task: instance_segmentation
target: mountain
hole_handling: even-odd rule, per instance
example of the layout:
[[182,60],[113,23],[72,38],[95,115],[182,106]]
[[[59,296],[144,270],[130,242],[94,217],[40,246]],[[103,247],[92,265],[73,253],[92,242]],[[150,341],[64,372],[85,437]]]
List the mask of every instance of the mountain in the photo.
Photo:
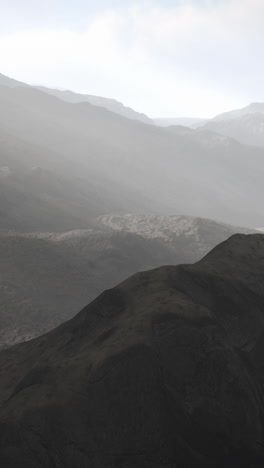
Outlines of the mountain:
[[120,216],[105,216],[97,220],[97,224],[94,228],[58,233],[46,232],[18,233],[12,232],[0,234],[0,348],[33,338],[48,331],[72,316],[105,289],[111,287],[140,270],[145,270],[167,264],[187,263],[197,261],[217,244],[237,232],[251,233],[250,230],[224,225],[208,220],[183,217],[153,217],[130,215]]
[[196,118],[192,118],[181,117],[177,118],[158,118],[154,119],[154,122],[158,125],[164,127],[179,125],[184,126],[195,129],[200,127],[208,122],[209,119]]
[[29,87],[30,86],[24,83],[8,77],[0,73],[0,86],[5,86],[11,88],[15,88],[21,86],[25,87]]
[[[147,200],[142,191],[126,188],[121,178],[111,182],[111,176],[106,178],[104,167],[100,168],[100,160],[96,169],[94,162],[99,151],[110,152],[112,147],[106,148],[103,142],[97,146],[91,134],[82,139],[77,130],[68,128],[68,137],[59,116],[54,114],[55,118],[52,123],[52,116],[53,108],[45,110],[45,100],[51,98],[39,92],[20,88],[13,90],[0,86],[0,93],[3,97],[1,103],[3,112],[0,127],[0,175],[1,179],[0,194],[1,229],[12,229],[18,231],[44,230],[59,231],[90,227],[92,218],[110,211],[125,212],[129,209],[133,211],[141,208]],[[42,101],[37,102],[34,109],[30,109],[30,100],[18,103],[12,97],[15,92],[23,94],[28,92],[34,98],[34,93],[41,96]],[[69,116],[73,105],[67,104]],[[64,140],[68,140],[69,145],[67,149]],[[52,97],[52,101],[64,104]],[[86,104],[90,109],[97,109]],[[7,99],[10,92],[11,100]],[[91,156],[89,152],[93,146]]]
[[219,115],[205,124],[204,128],[235,139],[244,144],[254,145],[264,147],[264,103],[253,103],[246,107]]
[[[130,108],[125,106],[117,100],[108,98],[90,95],[79,94],[68,90],[62,91],[64,90],[52,89],[47,87],[41,86],[31,86],[33,88],[37,89],[46,93],[54,96],[64,101],[71,103],[76,103],[87,102],[93,105],[105,108],[114,113],[121,115],[126,118],[134,120],[138,120],[148,124],[153,124],[153,121],[143,113],[139,113]],[[15,80],[4,75],[0,74],[0,86],[4,86],[12,88],[21,87],[30,87],[28,84]]]
[[[90,223],[83,217],[92,215],[97,208],[96,203],[88,195],[87,190],[82,187],[83,183],[78,184],[73,180],[68,177],[61,176],[57,173],[37,167],[33,167],[23,170],[9,163],[0,167],[0,202],[1,228],[7,230],[14,230],[23,231],[53,229],[58,230],[70,229],[74,226],[83,227],[87,227]],[[2,152],[0,160],[4,157]],[[84,208],[84,201],[86,204]]]
[[[252,227],[264,225],[262,201],[263,197],[264,150],[239,144],[235,141],[212,132],[195,131],[178,126],[163,128],[124,118],[100,107],[93,106],[86,102],[74,104],[68,103],[35,89],[18,87],[13,89],[0,86],[0,101],[2,112],[0,116],[0,167],[8,167],[15,176],[17,171],[29,173],[36,167],[48,174],[53,181],[46,193],[38,193],[37,186],[30,193],[35,212],[43,210],[48,214],[51,207],[57,210],[39,227],[29,219],[28,226],[22,230],[62,231],[80,228],[89,228],[96,217],[110,213],[122,214],[126,212],[169,215],[176,213],[215,219],[228,223]],[[0,200],[0,210],[8,215],[10,208],[5,205],[8,196],[4,190]],[[24,182],[17,187],[17,198],[22,205],[23,190],[28,190]],[[11,190],[12,177],[5,177],[5,190]],[[21,229],[14,223],[8,223],[8,229]],[[62,192],[54,183],[58,178],[61,182]],[[23,210],[29,206],[24,202]]]
[[67,102],[72,103],[76,103],[87,102],[95,106],[102,107],[112,112],[132,120],[137,120],[147,124],[155,124],[149,117],[142,113],[139,113],[130,108],[125,106],[120,102],[114,99],[90,95],[74,93],[74,92],[68,90],[64,90],[52,89],[45,87],[41,86],[37,86],[36,88],[48,94],[55,96],[60,99]]
[[30,233],[26,234],[6,233],[0,235],[0,348],[33,338],[46,332],[71,317],[106,288],[112,287],[137,271],[160,265],[164,262],[168,263],[174,254],[173,260],[177,258],[177,254],[171,249],[158,240],[148,240],[143,237],[123,232],[114,232],[103,229],[99,230],[91,229],[73,231],[62,233]]
[[249,236],[236,235],[217,247],[201,261],[193,265],[167,266],[137,274],[115,288],[104,292],[74,318],[48,334],[0,353],[0,425],[0,464],[7,467],[77,467],[109,468],[138,466],[142,467],[255,468],[263,466],[264,456],[263,423],[264,405],[263,401],[264,267],[264,235],[258,234]]
[[218,115],[211,120],[215,121],[234,120],[239,119],[248,115],[253,114],[264,114],[264,103],[260,103],[256,102],[258,103],[252,103],[247,106],[243,108],[223,113]]

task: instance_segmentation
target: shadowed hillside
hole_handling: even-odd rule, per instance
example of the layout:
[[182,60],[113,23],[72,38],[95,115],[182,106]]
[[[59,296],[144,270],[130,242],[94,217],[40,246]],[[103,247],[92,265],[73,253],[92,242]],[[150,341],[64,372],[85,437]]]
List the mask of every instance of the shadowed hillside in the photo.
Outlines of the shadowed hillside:
[[0,466],[36,468],[41,467],[86,468],[146,467],[167,468],[213,467],[217,468],[260,467],[264,463],[263,426],[263,405],[264,263],[264,235],[236,235],[217,247],[201,261],[193,265],[168,266],[135,275],[115,288],[104,292],[73,319],[43,337],[2,352],[0,356],[1,399],[0,416],[1,429],[0,442]]

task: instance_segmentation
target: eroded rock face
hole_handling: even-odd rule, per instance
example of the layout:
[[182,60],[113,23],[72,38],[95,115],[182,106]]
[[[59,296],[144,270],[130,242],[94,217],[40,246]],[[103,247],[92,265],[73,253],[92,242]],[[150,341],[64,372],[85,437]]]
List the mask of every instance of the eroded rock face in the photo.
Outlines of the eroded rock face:
[[0,353],[0,428],[0,465],[6,467],[121,468],[143,467],[168,468],[212,467],[223,468],[264,466],[263,440],[264,330],[264,235],[258,234],[249,236],[237,235],[220,245],[201,261],[194,265],[164,267],[135,275],[114,289],[106,291],[71,320],[48,334],[33,341]]

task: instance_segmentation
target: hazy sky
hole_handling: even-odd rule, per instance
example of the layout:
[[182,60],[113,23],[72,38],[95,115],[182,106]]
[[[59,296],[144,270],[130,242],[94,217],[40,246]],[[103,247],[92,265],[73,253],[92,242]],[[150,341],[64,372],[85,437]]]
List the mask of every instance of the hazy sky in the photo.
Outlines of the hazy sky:
[[264,0],[88,0],[0,0],[0,72],[26,82],[70,89],[80,92],[116,98],[126,104],[153,117],[202,116],[209,117],[226,110],[243,106],[254,101],[264,101]]

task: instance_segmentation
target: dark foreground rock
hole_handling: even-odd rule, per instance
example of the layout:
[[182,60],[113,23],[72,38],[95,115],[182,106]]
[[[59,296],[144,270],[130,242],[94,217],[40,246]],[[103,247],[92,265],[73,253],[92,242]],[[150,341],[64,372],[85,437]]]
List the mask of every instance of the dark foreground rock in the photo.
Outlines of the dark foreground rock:
[[2,352],[0,356],[0,466],[6,468],[155,468],[177,468],[210,467],[221,468],[262,467],[264,463],[263,435],[264,419],[264,235],[236,235],[217,247],[201,261],[194,265],[164,267],[135,275],[114,289],[106,291],[70,321],[44,336]]

